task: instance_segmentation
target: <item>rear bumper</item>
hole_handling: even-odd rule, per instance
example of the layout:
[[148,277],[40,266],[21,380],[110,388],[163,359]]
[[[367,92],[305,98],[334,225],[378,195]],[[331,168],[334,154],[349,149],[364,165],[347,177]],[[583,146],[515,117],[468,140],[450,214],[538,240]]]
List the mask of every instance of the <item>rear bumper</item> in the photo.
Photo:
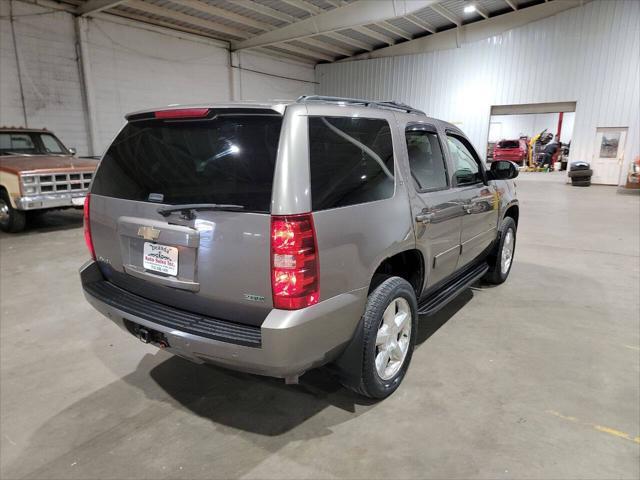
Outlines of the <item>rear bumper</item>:
[[[87,190],[84,190],[71,193],[44,194],[20,197],[15,199],[16,208],[19,210],[29,210],[53,208],[78,207],[79,208],[83,206],[83,201],[87,194]],[[73,202],[78,202],[77,204]]]
[[130,331],[124,322],[128,321],[162,333],[166,336],[169,346],[165,350],[198,363],[207,362],[237,370],[276,377],[287,377],[301,374],[305,371],[332,361],[337,357],[352,337],[364,310],[367,292],[366,288],[339,295],[304,309],[291,311],[273,309],[260,327],[258,346],[248,346],[198,335],[151,320],[141,312],[134,314],[131,309],[117,308],[116,303],[92,294],[96,291],[87,286],[95,282],[105,282],[96,262],[85,263],[80,272],[85,298],[100,312],[126,331]]

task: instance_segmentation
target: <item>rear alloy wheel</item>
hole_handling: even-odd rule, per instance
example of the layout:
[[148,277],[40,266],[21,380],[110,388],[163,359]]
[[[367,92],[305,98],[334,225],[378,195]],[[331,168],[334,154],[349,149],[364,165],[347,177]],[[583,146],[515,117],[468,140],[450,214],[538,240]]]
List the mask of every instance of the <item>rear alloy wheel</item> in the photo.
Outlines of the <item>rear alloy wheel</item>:
[[497,247],[493,254],[488,257],[489,270],[483,278],[487,282],[493,284],[501,284],[506,280],[512,267],[516,241],[516,224],[512,217],[505,217],[500,227]]
[[0,193],[0,230],[7,232],[14,233],[22,231],[24,229],[26,222],[26,217],[24,212],[14,209],[11,205],[8,195],[3,189]]
[[396,390],[404,378],[412,356],[417,330],[417,301],[413,287],[405,280],[399,277],[389,277],[378,285],[369,295],[365,312],[363,316],[363,361],[361,378],[358,386],[350,386],[355,392],[370,398],[381,399],[387,397]]
[[409,348],[411,337],[411,319],[412,315],[408,302],[403,297],[398,297],[392,301],[386,309],[382,316],[382,322],[378,330],[376,338],[376,351],[375,364],[377,373],[380,378],[384,380],[390,380],[396,375],[402,366],[406,357]]

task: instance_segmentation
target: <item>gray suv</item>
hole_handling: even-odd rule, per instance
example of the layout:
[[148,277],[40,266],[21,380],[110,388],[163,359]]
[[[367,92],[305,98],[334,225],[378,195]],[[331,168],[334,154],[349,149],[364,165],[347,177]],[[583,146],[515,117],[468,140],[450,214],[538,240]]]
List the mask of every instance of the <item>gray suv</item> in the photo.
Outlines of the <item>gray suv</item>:
[[416,337],[418,316],[432,314],[479,278],[496,285],[505,281],[511,269],[519,211],[512,180],[518,173],[514,163],[494,161],[488,171],[463,132],[404,104],[308,95],[290,103],[250,104],[219,104],[170,108],[132,113],[102,159],[85,203],[85,238],[93,259],[83,266],[80,273],[86,299],[113,322],[143,341],[195,362],[206,362],[248,372],[279,377],[292,384],[307,370],[327,364],[344,384],[368,398],[385,398],[398,387],[408,369]]

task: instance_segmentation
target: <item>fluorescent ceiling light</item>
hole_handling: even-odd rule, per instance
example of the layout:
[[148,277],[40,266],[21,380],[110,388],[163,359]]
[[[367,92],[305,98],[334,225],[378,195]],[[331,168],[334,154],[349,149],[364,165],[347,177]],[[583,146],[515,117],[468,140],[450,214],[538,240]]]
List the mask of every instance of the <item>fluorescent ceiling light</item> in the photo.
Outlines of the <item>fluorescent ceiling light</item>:
[[476,5],[474,4],[469,4],[464,7],[464,13],[468,13],[466,14],[472,13],[476,11]]

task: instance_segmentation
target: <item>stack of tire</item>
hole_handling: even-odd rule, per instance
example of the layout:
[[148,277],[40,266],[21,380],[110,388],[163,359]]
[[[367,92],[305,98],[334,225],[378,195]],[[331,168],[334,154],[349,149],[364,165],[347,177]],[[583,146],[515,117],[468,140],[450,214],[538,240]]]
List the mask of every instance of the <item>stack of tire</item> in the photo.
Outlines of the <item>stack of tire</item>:
[[568,174],[571,180],[573,186],[591,186],[591,179],[593,172],[591,168],[589,163],[580,161],[578,162],[572,162]]

